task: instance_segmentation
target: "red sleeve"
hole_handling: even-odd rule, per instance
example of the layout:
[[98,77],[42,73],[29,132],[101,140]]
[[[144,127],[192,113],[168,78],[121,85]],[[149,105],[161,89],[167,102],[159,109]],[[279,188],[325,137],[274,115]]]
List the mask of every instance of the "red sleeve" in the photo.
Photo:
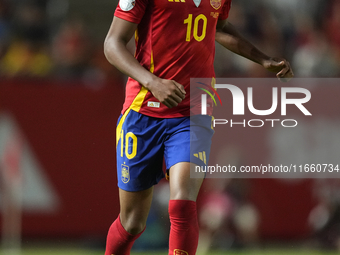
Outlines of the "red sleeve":
[[120,0],[118,5],[115,11],[114,15],[119,18],[124,19],[124,20],[139,24],[141,20],[144,15],[148,2],[148,0]]
[[231,9],[231,4],[232,0],[226,0],[223,6],[220,14],[219,15],[219,20],[224,20],[228,18],[230,9]]

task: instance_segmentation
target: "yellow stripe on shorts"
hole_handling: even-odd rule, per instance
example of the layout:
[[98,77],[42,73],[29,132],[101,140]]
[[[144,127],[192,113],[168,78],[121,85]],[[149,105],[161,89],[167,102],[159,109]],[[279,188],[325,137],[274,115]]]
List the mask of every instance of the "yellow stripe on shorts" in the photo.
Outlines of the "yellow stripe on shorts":
[[[142,86],[139,92],[128,109],[125,112],[120,120],[120,121],[116,129],[116,146],[117,146],[120,139],[123,123],[124,123],[127,116],[131,109],[137,112],[139,112],[145,98],[148,92],[148,89]],[[151,51],[150,64],[150,72],[152,73],[154,72],[154,68],[153,51]],[[135,39],[138,39],[138,32],[136,31],[137,38]]]

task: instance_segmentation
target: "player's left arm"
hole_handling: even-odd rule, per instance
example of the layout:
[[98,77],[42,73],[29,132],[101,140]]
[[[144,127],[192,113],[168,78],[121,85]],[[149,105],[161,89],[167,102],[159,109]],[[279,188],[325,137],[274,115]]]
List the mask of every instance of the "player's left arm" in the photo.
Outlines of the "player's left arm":
[[291,67],[288,61],[282,58],[276,57],[270,57],[265,54],[258,49],[246,39],[226,20],[218,20],[216,30],[215,40],[220,44],[229,50],[235,53],[253,61],[261,65],[265,68],[270,71],[275,72],[277,77],[287,79],[292,78],[294,75]]

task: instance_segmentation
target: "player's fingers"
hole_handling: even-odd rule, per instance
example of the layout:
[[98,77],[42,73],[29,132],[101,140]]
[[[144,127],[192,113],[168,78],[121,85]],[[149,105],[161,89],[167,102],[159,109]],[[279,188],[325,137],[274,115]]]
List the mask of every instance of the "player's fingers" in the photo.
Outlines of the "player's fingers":
[[185,97],[185,93],[184,95],[179,89],[178,87],[175,91],[175,94],[181,98],[182,101]]
[[289,65],[289,69],[286,73],[279,76],[276,77],[278,77],[280,81],[285,82],[287,82],[291,80],[294,76],[294,74],[290,66]]
[[294,76],[294,74],[291,68],[289,68],[289,70],[281,77],[288,78],[293,78]]
[[186,90],[185,92],[184,86],[173,80],[173,82],[179,90],[183,95],[184,96],[183,99],[185,98]]
[[290,68],[289,62],[285,61],[282,61],[283,63],[282,67],[281,65],[282,69],[277,73],[277,77],[282,77],[284,76],[289,72]]
[[169,97],[164,101],[169,105],[168,108],[176,107],[178,104],[173,98]]
[[284,77],[289,70],[289,69],[290,68],[286,67],[282,69],[281,70],[281,71],[277,73],[277,75],[276,76],[280,78]]
[[166,107],[171,108],[173,107],[171,106],[166,100],[162,102]]
[[285,61],[277,62],[278,61],[274,61],[270,64],[274,67],[284,67],[285,65]]
[[287,62],[285,67],[277,74],[277,77],[281,78],[288,77],[286,78],[291,78],[293,77],[293,73],[290,66],[288,62]]
[[183,85],[173,80],[173,81],[175,84],[180,90],[183,94],[187,94],[186,93],[185,89]]
[[183,98],[176,94],[173,94],[171,97],[173,100],[179,104],[181,101],[182,103]]
[[294,76],[294,75],[292,71],[290,71],[283,76],[282,77],[278,77],[279,80],[283,82],[287,82],[291,80]]

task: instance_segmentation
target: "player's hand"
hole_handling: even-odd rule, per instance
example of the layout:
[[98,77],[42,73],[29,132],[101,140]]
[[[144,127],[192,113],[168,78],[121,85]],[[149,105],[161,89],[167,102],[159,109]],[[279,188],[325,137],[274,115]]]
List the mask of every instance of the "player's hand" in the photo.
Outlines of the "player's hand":
[[281,81],[285,81],[284,82],[288,81],[295,76],[290,65],[288,61],[282,58],[272,58],[268,60],[265,60],[262,65],[268,70],[276,73],[277,78]]
[[183,86],[183,85],[180,84],[173,80],[161,79],[157,79],[156,81],[151,84],[148,88],[151,92],[161,103],[165,105],[169,108],[176,107],[185,97],[186,92]]

